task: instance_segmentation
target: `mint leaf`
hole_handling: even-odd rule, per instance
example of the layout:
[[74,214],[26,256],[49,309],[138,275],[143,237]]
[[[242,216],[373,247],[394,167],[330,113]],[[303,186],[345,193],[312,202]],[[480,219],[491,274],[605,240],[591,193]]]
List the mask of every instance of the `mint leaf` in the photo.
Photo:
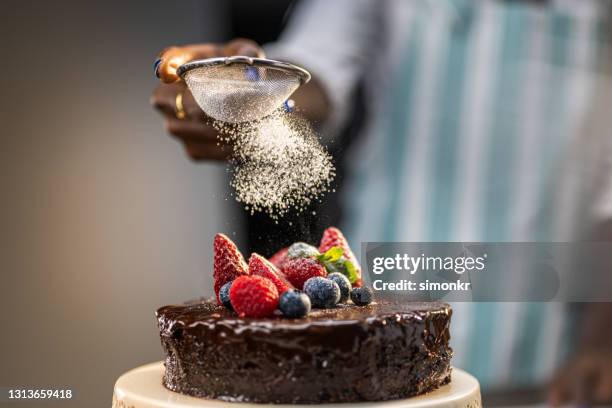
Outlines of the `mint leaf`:
[[338,260],[343,256],[344,252],[344,250],[340,247],[332,247],[324,253],[325,258],[326,256],[326,261],[330,262],[334,262]]
[[324,265],[328,273],[329,274],[337,272],[346,275],[345,259],[343,258],[333,262],[323,262]]
[[351,261],[347,260],[344,263],[345,268],[346,272],[345,274],[349,280],[351,284],[356,282],[358,278],[357,271],[355,266]]
[[[346,276],[349,280],[352,283],[356,282],[358,278],[357,270],[354,264],[343,256],[339,259],[334,261],[326,261],[320,260],[323,264],[327,270],[328,274],[337,272],[342,274]],[[325,255],[321,255],[322,258]]]
[[329,263],[334,263],[339,261],[342,257],[344,252],[342,248],[340,247],[332,247],[324,253],[316,256],[316,259],[320,262],[324,264]]

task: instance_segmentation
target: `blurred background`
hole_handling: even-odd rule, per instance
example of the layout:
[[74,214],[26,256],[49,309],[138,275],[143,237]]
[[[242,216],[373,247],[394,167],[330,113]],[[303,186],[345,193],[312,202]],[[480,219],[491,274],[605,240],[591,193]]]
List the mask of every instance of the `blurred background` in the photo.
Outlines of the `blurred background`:
[[[0,387],[63,387],[72,389],[76,397],[69,401],[36,403],[30,406],[110,407],[113,383],[121,373],[141,364],[163,358],[153,313],[158,307],[211,293],[212,239],[217,230],[230,234],[247,254],[252,247],[269,255],[273,245],[294,240],[297,231],[273,226],[265,216],[247,219],[228,191],[226,165],[206,161],[196,164],[187,160],[180,143],[167,135],[159,115],[150,106],[149,98],[158,81],[153,74],[153,62],[158,52],[167,45],[203,42],[222,42],[237,37],[251,38],[262,44],[276,40],[297,2],[282,0],[183,1],[179,3],[155,1],[65,1],[59,2],[7,2],[0,17],[3,54],[0,109],[2,143],[0,154],[2,199],[1,224],[2,315]],[[337,195],[330,196],[322,205],[316,225],[298,227],[299,233],[315,236],[322,227],[343,220],[340,200],[344,187],[343,153],[364,127],[363,86],[358,82],[350,94],[344,125],[337,128],[332,152],[338,159]],[[580,127],[601,139],[601,129],[609,129],[610,74],[589,67],[589,79],[598,78],[593,92],[580,110],[589,119],[580,121]],[[573,146],[578,163],[587,162],[597,147],[581,142]],[[608,216],[612,195],[597,198],[595,210]],[[612,237],[609,218],[601,217],[599,239]],[[577,165],[580,173],[569,181],[581,186],[592,169]],[[551,75],[553,85],[577,67],[571,64],[560,77]],[[609,174],[596,173],[599,183],[609,183]],[[526,151],[524,165],[540,160]],[[375,239],[382,237],[367,235],[355,230],[353,236]],[[373,224],[371,219],[360,227],[369,233]],[[419,234],[387,239],[419,239]],[[386,196],[375,191],[369,196],[384,200]],[[374,183],[386,184],[387,179],[377,178]],[[508,111],[502,106],[497,114],[505,115]],[[450,202],[442,196],[435,202]],[[14,406],[29,406],[27,401]]]
[[224,164],[192,164],[184,155],[180,144],[168,137],[158,114],[150,107],[149,98],[157,82],[152,67],[156,54],[166,45],[231,38],[232,2],[186,1],[176,5],[160,1],[73,1],[51,2],[5,3],[0,17],[4,70],[2,75],[0,173],[2,189],[1,281],[2,325],[0,340],[0,386],[73,388],[76,399],[44,405],[110,407],[113,384],[119,374],[135,366],[162,358],[154,314],[158,306],[200,296],[211,287],[212,239],[216,231],[236,232],[241,222],[231,215],[233,200],[227,200]]

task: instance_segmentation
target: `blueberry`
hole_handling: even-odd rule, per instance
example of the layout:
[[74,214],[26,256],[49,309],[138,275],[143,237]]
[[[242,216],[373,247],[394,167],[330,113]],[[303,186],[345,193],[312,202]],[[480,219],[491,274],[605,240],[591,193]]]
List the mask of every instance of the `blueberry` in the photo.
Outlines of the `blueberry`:
[[279,308],[285,317],[294,318],[298,318],[306,316],[310,312],[311,306],[310,298],[302,291],[294,290],[288,290],[281,294],[279,301]]
[[219,293],[219,297],[221,302],[227,309],[232,310],[233,310],[230,300],[230,296],[229,295],[231,286],[233,282],[233,280],[228,282],[222,286]]
[[327,278],[335,282],[339,286],[340,292],[340,298],[338,303],[345,303],[349,298],[352,287],[351,283],[347,277],[340,273],[336,272],[328,275]]
[[313,257],[319,255],[318,249],[313,246],[303,242],[297,242],[293,244],[288,248],[287,256],[290,258],[309,257]]
[[373,294],[372,290],[368,287],[364,287],[356,288],[352,289],[350,295],[351,299],[355,305],[363,306],[371,303],[373,299]]
[[340,289],[337,283],[326,278],[320,277],[313,277],[304,282],[304,291],[311,301],[313,307],[318,308],[332,308],[337,304],[340,298]]

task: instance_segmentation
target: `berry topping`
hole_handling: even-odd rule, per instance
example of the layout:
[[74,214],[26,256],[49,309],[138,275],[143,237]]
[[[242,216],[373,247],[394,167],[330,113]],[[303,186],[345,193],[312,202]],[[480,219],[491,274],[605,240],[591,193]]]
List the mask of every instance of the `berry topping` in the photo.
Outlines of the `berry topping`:
[[368,287],[364,286],[362,287],[353,289],[350,294],[351,299],[355,305],[362,306],[367,305],[371,303],[373,299],[373,291]]
[[219,297],[221,304],[225,307],[230,310],[233,310],[230,299],[230,294],[229,296],[231,286],[232,286],[233,281],[229,281],[222,286],[219,292]]
[[248,276],[244,275],[236,279],[231,286],[230,291],[230,298],[232,307],[240,317],[247,317],[260,318],[267,317],[273,314],[278,305],[279,297],[278,291],[272,281],[266,278],[259,276]]
[[304,291],[311,301],[313,307],[318,308],[333,308],[338,302],[340,298],[340,289],[337,283],[331,280],[321,277],[314,277],[307,280],[304,285]]
[[338,303],[345,303],[349,299],[350,293],[352,289],[352,286],[349,280],[345,275],[341,273],[336,272],[328,275],[328,279],[334,281],[338,286],[340,290],[340,298]]
[[347,275],[353,287],[360,287],[362,284],[361,271],[360,266],[355,256],[350,248],[346,239],[340,230],[334,227],[329,227],[324,232],[320,243],[319,250],[322,254],[335,247],[339,247],[343,249],[343,257],[340,264],[342,267],[335,267],[339,270],[333,270]]
[[219,296],[219,292],[222,286],[228,282],[237,278],[243,275],[248,275],[248,267],[242,255],[234,243],[225,235],[220,233],[215,236],[214,243],[214,290],[219,304],[221,304]]
[[320,262],[312,258],[288,258],[284,264],[282,272],[295,288],[302,289],[305,282],[310,278],[318,276],[322,277],[327,275],[325,268]]
[[302,258],[315,257],[319,255],[319,250],[315,247],[306,243],[302,242],[297,242],[288,247],[287,257],[292,258],[297,258],[301,257]]
[[309,297],[304,292],[295,290],[288,290],[281,295],[279,301],[279,308],[285,317],[294,318],[298,318],[306,316],[310,312],[311,306],[311,302]]
[[273,282],[277,289],[279,294],[281,294],[286,291],[293,288],[293,286],[277,268],[269,261],[262,256],[254,252],[249,259],[249,274],[260,276],[267,278]]
[[[329,274],[334,273],[340,273],[348,277],[352,272],[354,275],[354,267],[352,271],[349,271],[349,265],[353,266],[352,265],[342,254],[341,257],[336,260],[332,261],[325,261],[323,262]],[[333,248],[339,248],[338,246]]]
[[282,269],[284,261],[286,260],[287,256],[288,248],[285,247],[276,252],[269,260],[269,261],[279,269]]

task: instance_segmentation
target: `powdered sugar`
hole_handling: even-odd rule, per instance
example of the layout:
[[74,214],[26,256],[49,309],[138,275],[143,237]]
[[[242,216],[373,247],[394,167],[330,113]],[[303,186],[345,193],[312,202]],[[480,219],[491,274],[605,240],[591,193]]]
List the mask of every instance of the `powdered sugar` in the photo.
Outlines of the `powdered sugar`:
[[219,122],[214,123],[221,140],[234,146],[231,187],[233,187],[236,199],[244,205],[252,213],[262,211],[267,213],[276,220],[291,210],[302,211],[314,200],[318,199],[329,190],[330,184],[335,176],[335,169],[330,156],[319,142],[317,135],[308,122],[297,115],[278,111],[260,120],[241,124],[231,124]]

